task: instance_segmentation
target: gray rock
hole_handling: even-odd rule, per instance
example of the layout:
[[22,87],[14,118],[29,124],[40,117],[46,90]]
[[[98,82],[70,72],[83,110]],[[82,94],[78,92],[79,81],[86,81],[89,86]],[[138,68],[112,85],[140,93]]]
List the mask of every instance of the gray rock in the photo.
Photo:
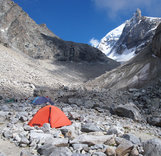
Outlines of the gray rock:
[[136,105],[132,103],[127,103],[129,104],[121,105],[120,105],[115,108],[114,107],[114,112],[119,116],[130,118],[136,121],[138,121],[142,120],[141,115],[139,109]]
[[25,131],[29,131],[34,130],[34,127],[32,127],[26,124],[25,123],[23,127]]
[[46,123],[43,125],[44,126],[40,128],[44,131],[42,132],[50,132],[50,128],[51,128],[49,123]]
[[147,122],[152,125],[161,127],[161,115],[156,115],[158,116],[155,115],[151,116],[153,115],[149,116],[147,119]]
[[73,149],[76,150],[81,150],[85,148],[86,150],[88,147],[88,145],[86,144],[72,144]]
[[23,144],[29,144],[30,143],[28,139],[26,137],[22,137],[20,143]]
[[94,132],[101,131],[99,127],[95,124],[91,123],[85,123],[87,124],[82,124],[81,127],[81,131],[84,132],[88,132],[86,133],[90,132]]
[[122,127],[112,126],[108,129],[107,134],[107,135],[111,135],[114,134],[118,135],[119,134],[123,134],[123,128]]
[[150,140],[149,140],[143,143],[143,147],[145,152],[144,151],[144,156],[160,156],[161,154],[161,140],[159,139],[152,139]]
[[72,152],[66,147],[55,147],[49,144],[45,144],[47,145],[43,145],[40,149],[39,147],[38,152],[40,155],[47,156],[71,156],[72,154]]
[[107,156],[105,153],[101,152],[96,152],[91,155],[93,156]]
[[114,147],[108,146],[105,152],[107,156],[116,156],[116,150],[115,152],[116,148]]
[[98,136],[90,135],[89,135],[84,134],[80,135],[74,139],[69,142],[72,144],[80,144],[78,143],[91,145],[100,144],[105,144],[103,143],[107,142],[113,138],[113,135],[102,135]]
[[96,144],[96,145],[89,147],[93,150],[100,150],[105,151],[105,149],[109,146],[102,144]]
[[12,138],[13,136],[12,132],[8,130],[8,131],[3,132],[3,136],[8,139]]
[[4,153],[0,152],[0,156],[6,156]]
[[90,156],[92,155],[87,153],[87,154],[74,153],[74,154],[71,155],[74,156]]
[[54,137],[50,134],[38,133],[32,130],[30,133],[30,138],[31,142],[34,140],[38,140],[43,143],[44,142],[47,140],[51,140],[52,137]]
[[132,134],[128,133],[129,134],[125,134],[121,137],[125,139],[126,139],[134,144],[141,145],[141,142],[139,138]]
[[6,111],[6,112],[10,110],[8,106],[6,105],[2,105],[1,108],[1,110]]
[[53,146],[62,147],[68,146],[68,140],[69,142],[68,138],[49,138],[51,139],[46,139],[45,144],[52,144]]
[[128,143],[121,143],[116,149],[116,155],[119,156],[123,156],[129,153],[131,153],[131,149],[132,150],[134,145],[132,143],[126,144]]
[[20,156],[33,156],[30,152],[26,150],[22,150],[20,154]]

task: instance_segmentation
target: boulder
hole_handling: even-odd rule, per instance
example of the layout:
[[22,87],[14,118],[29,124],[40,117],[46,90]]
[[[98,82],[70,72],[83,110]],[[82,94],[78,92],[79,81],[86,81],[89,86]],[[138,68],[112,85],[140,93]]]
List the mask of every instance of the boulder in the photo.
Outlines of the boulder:
[[68,140],[69,142],[68,138],[49,138],[51,139],[46,139],[45,144],[51,144],[53,146],[59,147],[63,147],[68,146]]
[[106,156],[106,154],[102,152],[95,152],[95,154],[94,152],[92,156]]
[[125,134],[121,137],[125,139],[126,139],[134,144],[141,145],[140,139],[134,135],[129,133],[127,134]]
[[116,150],[115,152],[116,148],[114,147],[108,146],[105,152],[107,156],[116,156]]
[[26,150],[22,150],[20,154],[20,156],[33,156],[30,152]]
[[161,154],[161,139],[151,139],[143,143],[143,147],[145,152],[144,151],[144,156],[160,156]]
[[113,135],[99,135],[101,136],[97,135],[99,136],[91,135],[83,134],[81,135],[80,135],[74,139],[69,142],[72,144],[79,144],[77,143],[92,145],[98,144],[102,144],[106,143],[112,139],[113,137]]
[[76,150],[81,150],[85,148],[85,149],[89,147],[88,146],[87,144],[72,144],[73,149]]
[[124,156],[129,153],[131,153],[131,149],[132,150],[134,145],[132,143],[126,144],[128,143],[121,143],[116,149],[116,155],[119,156]]
[[87,124],[82,124],[81,127],[81,131],[84,132],[88,132],[86,133],[91,132],[101,131],[99,127],[95,124],[91,123],[85,123]]
[[72,156],[72,152],[66,147],[56,147],[50,144],[46,144],[44,145],[38,149],[38,153],[41,155],[46,156],[61,156],[59,155],[64,156]]
[[154,116],[150,115],[152,116],[147,117],[147,122],[152,125],[161,127],[161,115],[156,115],[158,116],[152,115]]
[[107,135],[111,135],[114,134],[118,135],[119,134],[123,134],[124,131],[122,127],[114,126],[112,126],[108,129],[107,134]]
[[129,103],[124,105],[119,105],[114,108],[114,113],[118,115],[118,116],[130,118],[136,121],[140,121],[142,120],[139,108],[134,104],[133,103]]

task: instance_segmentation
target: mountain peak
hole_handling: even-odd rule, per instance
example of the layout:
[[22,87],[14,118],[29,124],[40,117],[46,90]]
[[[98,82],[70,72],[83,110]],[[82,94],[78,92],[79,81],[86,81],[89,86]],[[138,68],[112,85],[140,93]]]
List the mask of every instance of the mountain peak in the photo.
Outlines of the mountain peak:
[[138,7],[136,11],[134,14],[135,17],[140,19],[142,15],[141,16],[141,11]]
[[[155,31],[157,27],[161,21],[161,18],[148,17],[144,16],[141,15],[141,10],[139,9],[137,9],[132,18],[128,20],[120,26],[118,27],[123,29],[119,29],[119,33],[114,30],[117,30],[119,28],[116,28],[109,33],[103,38],[99,44],[98,49],[100,49],[102,51],[109,57],[120,62],[128,61],[130,59],[137,53],[146,46],[148,45],[148,44],[152,39],[154,35]],[[114,32],[112,37],[110,36],[111,32]]]

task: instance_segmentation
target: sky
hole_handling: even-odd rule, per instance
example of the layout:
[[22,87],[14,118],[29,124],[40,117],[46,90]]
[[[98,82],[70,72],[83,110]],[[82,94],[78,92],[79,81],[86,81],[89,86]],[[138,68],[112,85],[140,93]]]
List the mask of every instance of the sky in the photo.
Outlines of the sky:
[[137,8],[140,8],[143,16],[161,17],[161,0],[12,0],[16,3],[23,8],[24,11],[28,13],[31,18],[38,24],[46,24],[49,29],[55,34],[64,40],[77,42],[82,43],[90,44],[94,46],[98,44],[102,37],[104,37],[107,33],[123,23],[132,17]]

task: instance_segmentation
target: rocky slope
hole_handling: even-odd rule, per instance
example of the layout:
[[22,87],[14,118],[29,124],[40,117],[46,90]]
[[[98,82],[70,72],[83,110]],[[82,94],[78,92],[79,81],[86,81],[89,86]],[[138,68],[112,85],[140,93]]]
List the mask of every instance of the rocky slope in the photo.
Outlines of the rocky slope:
[[[161,135],[161,129],[149,125],[143,122],[139,123],[127,118],[124,118],[113,115],[107,110],[96,107],[94,108],[90,108],[90,103],[88,109],[83,106],[79,105],[63,103],[57,102],[56,106],[62,109],[72,122],[72,125],[56,129],[51,129],[48,123],[44,124],[43,127],[31,127],[27,125],[27,124],[32,117],[39,108],[45,105],[34,106],[30,104],[30,100],[13,103],[4,103],[5,101],[1,100],[0,107],[0,136],[1,134],[0,142],[1,146],[0,151],[0,155],[5,156],[36,156],[40,155],[45,156],[58,156],[62,155],[71,156],[111,156],[109,155],[118,156],[128,155],[135,156],[160,156],[161,148],[161,143],[160,139]],[[17,146],[13,150],[13,143]],[[7,148],[11,146],[11,149]]]
[[44,25],[39,25],[34,22],[19,6],[12,1],[10,0],[0,0],[0,35],[0,42],[4,44],[5,46],[20,50],[21,51],[34,58],[44,59],[48,59],[64,61],[86,61],[90,62],[95,61],[108,61],[109,59],[102,53],[97,49],[85,44],[76,43],[68,41],[65,41],[61,39],[54,34],[43,24]]
[[[115,60],[122,62],[127,61],[137,54],[140,51],[145,47],[147,46],[149,42],[151,42],[152,39],[155,33],[155,31],[157,27],[161,21],[161,18],[157,18],[142,16],[140,11],[139,8],[131,19],[127,21],[119,27],[108,33],[101,41],[98,47],[98,49],[102,50],[107,56]],[[112,42],[112,46],[111,44]]]
[[110,66],[109,65],[108,67],[106,63],[92,63],[84,62],[77,64],[79,63],[71,62],[54,62],[51,60],[36,60],[19,51],[15,51],[4,46],[0,45],[0,69],[1,73],[0,86],[0,95],[4,97],[20,97],[18,98],[32,96],[33,94],[34,89],[40,86],[44,87],[43,86],[55,88],[59,87],[60,85],[71,86],[75,85],[79,85],[88,80],[98,76],[102,74],[106,71],[111,69],[112,65],[112,62]]
[[1,72],[0,89],[0,94],[5,97],[24,96],[29,96],[33,95],[33,90],[38,86],[48,86],[56,87],[62,85],[68,86],[81,84],[86,81],[102,74],[106,71],[114,68],[120,64],[112,60],[107,58],[101,51],[86,44],[76,43],[62,40],[54,34],[47,28],[45,24],[39,25],[34,22],[17,4],[10,0],[0,0],[0,68]]

